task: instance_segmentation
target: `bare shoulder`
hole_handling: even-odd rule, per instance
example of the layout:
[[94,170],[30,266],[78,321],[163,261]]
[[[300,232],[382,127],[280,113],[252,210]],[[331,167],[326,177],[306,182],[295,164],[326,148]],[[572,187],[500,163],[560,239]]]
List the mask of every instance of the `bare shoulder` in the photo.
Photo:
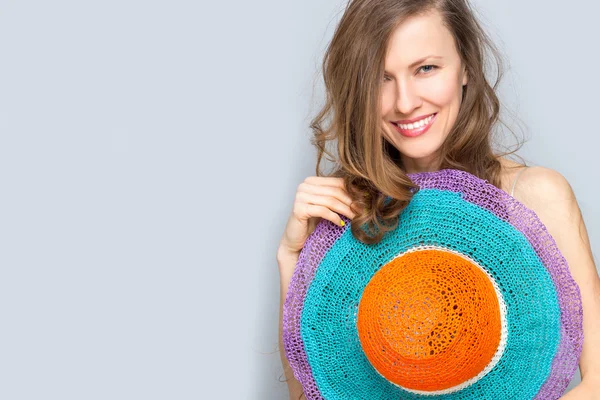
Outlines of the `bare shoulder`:
[[502,166],[501,181],[502,188],[506,193],[511,193],[514,184],[514,190],[513,197],[538,214],[549,213],[554,213],[560,210],[563,212],[572,208],[576,202],[574,193],[571,186],[565,177],[559,172],[553,169],[542,166],[529,166],[526,170],[524,165],[508,159],[499,158]]
[[520,202],[533,211],[547,228],[552,236],[556,236],[565,228],[565,224],[581,224],[581,212],[573,190],[567,179],[559,172],[550,168],[539,166],[534,166],[529,168],[521,174],[516,185],[515,196]]
[[527,203],[532,209],[542,211],[548,209],[556,211],[556,204],[562,204],[562,208],[570,202],[575,201],[575,196],[571,186],[565,177],[559,172],[550,168],[539,166],[529,167],[519,178],[518,182],[520,197],[524,203]]

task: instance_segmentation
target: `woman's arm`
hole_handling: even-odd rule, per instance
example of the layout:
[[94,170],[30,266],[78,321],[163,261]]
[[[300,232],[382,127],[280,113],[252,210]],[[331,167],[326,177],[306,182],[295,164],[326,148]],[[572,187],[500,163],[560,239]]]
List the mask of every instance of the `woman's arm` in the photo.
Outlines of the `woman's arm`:
[[559,399],[562,400],[596,400],[600,399],[600,393],[595,389],[593,385],[589,384],[589,381],[583,381],[572,389],[566,394]]
[[350,219],[354,218],[356,214],[352,207],[353,201],[345,189],[345,184],[343,178],[333,177],[323,177],[313,176],[307,178],[298,187],[292,211],[287,223],[286,228],[280,242],[277,254],[280,276],[280,301],[279,340],[280,354],[284,371],[286,376],[291,400],[298,400],[302,397],[306,398],[300,383],[294,378],[292,370],[285,355],[282,333],[283,308],[293,273],[300,254],[308,238],[322,219],[328,220],[334,224],[343,226],[344,222],[339,216],[343,215]]
[[566,260],[571,274],[580,289],[583,312],[583,320],[584,340],[579,365],[582,383],[560,399],[600,399],[600,279],[594,260],[586,227],[574,193],[568,181],[558,172],[548,168],[536,167],[531,170],[529,174],[523,174],[526,191],[521,194],[527,206],[533,210],[544,224],[554,239],[560,251]]
[[302,398],[306,398],[303,393],[303,389],[299,381],[295,379],[293,372],[287,360],[283,346],[283,322],[283,307],[291,279],[291,276],[282,272],[285,271],[293,271],[298,260],[299,254],[293,254],[282,251],[279,251],[277,255],[277,259],[280,271],[280,301],[279,324],[279,343],[280,355],[285,376],[288,387],[290,398],[290,400],[298,400]]

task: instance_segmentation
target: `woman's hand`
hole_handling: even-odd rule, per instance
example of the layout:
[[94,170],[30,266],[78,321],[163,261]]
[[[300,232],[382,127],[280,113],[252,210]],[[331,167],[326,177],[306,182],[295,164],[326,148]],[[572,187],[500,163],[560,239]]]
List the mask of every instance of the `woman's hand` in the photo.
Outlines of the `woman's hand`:
[[600,400],[600,384],[594,382],[588,381],[584,378],[581,382],[567,393],[564,396],[560,397],[560,400]]
[[280,242],[277,256],[278,260],[297,258],[307,239],[314,229],[321,218],[326,219],[338,225],[343,225],[340,214],[352,219],[356,216],[355,211],[351,208],[352,200],[345,189],[342,178],[312,176],[307,178],[298,186],[292,212],[288,219],[286,227]]

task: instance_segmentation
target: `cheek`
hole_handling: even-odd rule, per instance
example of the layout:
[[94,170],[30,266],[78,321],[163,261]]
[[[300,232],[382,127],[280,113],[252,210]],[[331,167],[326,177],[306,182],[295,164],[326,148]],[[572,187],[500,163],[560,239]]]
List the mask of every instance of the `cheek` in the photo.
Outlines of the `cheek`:
[[455,80],[445,76],[440,76],[435,79],[430,79],[422,84],[421,89],[423,100],[441,107],[451,104],[460,98],[462,88]]
[[384,115],[392,112],[393,114],[394,104],[394,94],[392,89],[384,86],[382,89],[381,94],[381,107],[382,115]]

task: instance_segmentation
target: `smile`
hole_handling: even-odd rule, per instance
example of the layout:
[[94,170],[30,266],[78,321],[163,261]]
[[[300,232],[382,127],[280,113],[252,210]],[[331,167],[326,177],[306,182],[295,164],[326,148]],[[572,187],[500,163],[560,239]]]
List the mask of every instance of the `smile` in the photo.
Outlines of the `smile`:
[[404,136],[411,137],[418,136],[426,132],[433,123],[438,113],[433,114],[428,116],[415,122],[407,124],[399,124],[392,122],[392,124],[398,132]]

